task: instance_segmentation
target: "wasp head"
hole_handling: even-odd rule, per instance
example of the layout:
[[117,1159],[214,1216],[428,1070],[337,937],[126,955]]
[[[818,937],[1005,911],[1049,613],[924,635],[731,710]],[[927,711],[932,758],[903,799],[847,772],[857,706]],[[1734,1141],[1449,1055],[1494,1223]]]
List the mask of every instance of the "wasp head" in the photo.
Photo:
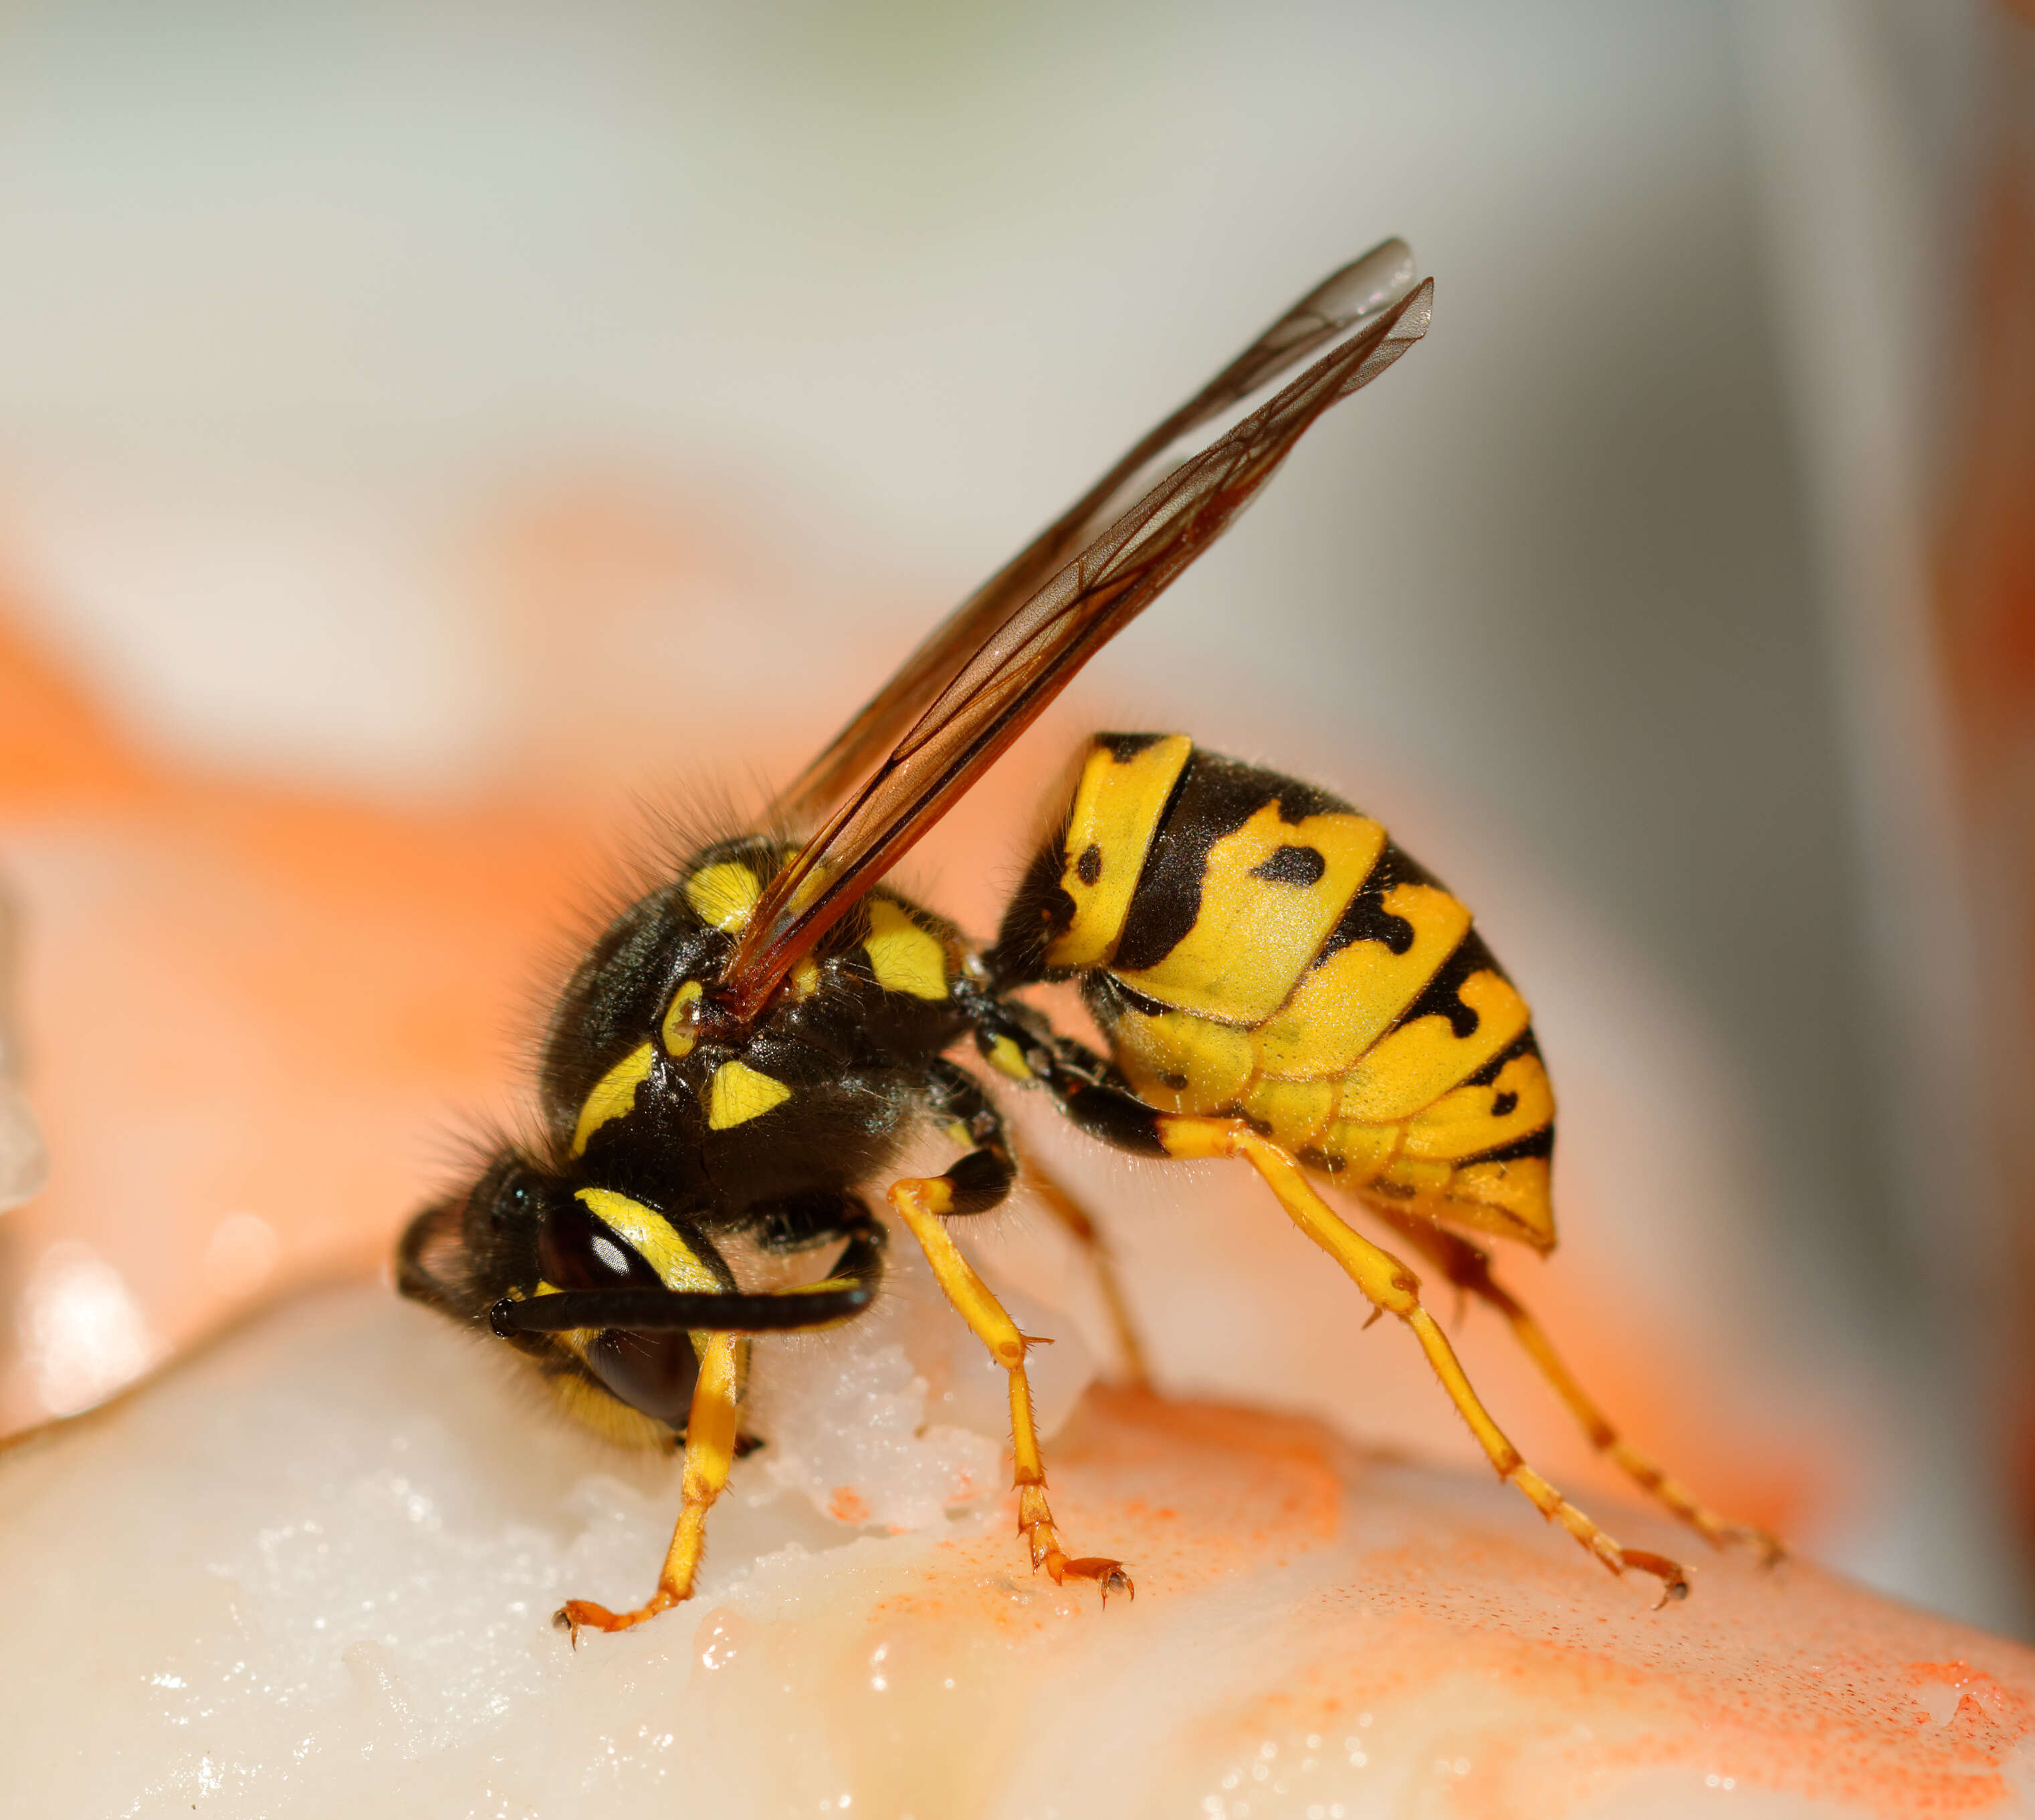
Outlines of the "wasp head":
[[467,1192],[429,1206],[415,1218],[399,1249],[398,1287],[404,1294],[474,1325],[491,1327],[534,1361],[571,1414],[615,1439],[662,1439],[683,1430],[698,1372],[698,1338],[683,1328],[647,1332],[595,1325],[559,1332],[510,1332],[497,1316],[502,1306],[560,1292],[732,1290],[733,1274],[702,1231],[632,1196],[549,1174],[514,1149],[497,1155]]

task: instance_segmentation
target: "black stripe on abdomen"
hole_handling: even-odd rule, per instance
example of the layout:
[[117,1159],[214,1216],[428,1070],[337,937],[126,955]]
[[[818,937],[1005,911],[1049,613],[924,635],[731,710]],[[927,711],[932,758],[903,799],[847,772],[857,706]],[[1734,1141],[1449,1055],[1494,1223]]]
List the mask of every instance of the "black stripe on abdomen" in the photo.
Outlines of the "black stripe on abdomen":
[[1284,776],[1196,749],[1188,760],[1153,837],[1110,966],[1113,970],[1141,972],[1157,966],[1193,929],[1201,914],[1202,891],[1212,849],[1217,842],[1237,831],[1266,804],[1277,803],[1281,820],[1292,824],[1318,814],[1356,812],[1330,794]]

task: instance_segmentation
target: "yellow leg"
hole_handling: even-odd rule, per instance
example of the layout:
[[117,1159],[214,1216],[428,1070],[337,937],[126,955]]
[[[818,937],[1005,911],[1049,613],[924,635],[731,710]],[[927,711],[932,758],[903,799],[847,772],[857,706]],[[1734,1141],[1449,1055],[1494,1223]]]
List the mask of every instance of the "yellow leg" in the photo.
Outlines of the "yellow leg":
[[639,1624],[690,1597],[702,1548],[705,1514],[727,1483],[737,1438],[741,1338],[735,1334],[707,1335],[689,1412],[682,1490],[682,1505],[656,1592],[641,1607],[619,1614],[590,1600],[570,1600],[555,1615],[554,1622],[570,1631],[575,1645],[583,1626],[611,1633]]
[[1008,1372],[1014,1447],[1014,1483],[1019,1492],[1018,1529],[1027,1538],[1033,1567],[1044,1566],[1057,1584],[1070,1577],[1097,1581],[1104,1602],[1112,1590],[1134,1594],[1134,1587],[1119,1561],[1101,1558],[1069,1558],[1060,1544],[1046,1498],[1046,1482],[1025,1364],[1028,1341],[956,1246],[941,1219],[951,1204],[952,1189],[944,1178],[907,1178],[891,1185],[889,1202],[917,1239],[947,1298],[998,1363]]
[[1029,1156],[1020,1163],[1022,1178],[1045,1208],[1079,1245],[1093,1272],[1119,1346],[1125,1382],[1133,1388],[1145,1389],[1150,1383],[1144,1352],[1106,1241],[1089,1215],[1054,1177]]
[[1447,1339],[1419,1300],[1419,1280],[1399,1260],[1357,1234],[1322,1200],[1294,1159],[1239,1120],[1161,1114],[1155,1121],[1158,1137],[1169,1155],[1179,1159],[1239,1158],[1255,1167],[1297,1226],[1339,1263],[1378,1309],[1396,1315],[1412,1330],[1435,1374],[1502,1479],[1515,1485],[1546,1517],[1559,1524],[1614,1574],[1634,1568],[1656,1575],[1663,1582],[1664,1600],[1686,1596],[1687,1578],[1678,1564],[1649,1552],[1623,1547],[1528,1465],[1486,1411],[1470,1385]]
[[1727,1523],[1649,1457],[1623,1439],[1574,1377],[1537,1321],[1490,1273],[1490,1259],[1483,1248],[1424,1219],[1394,1209],[1367,1206],[1366,1209],[1399,1231],[1443,1271],[1451,1284],[1486,1302],[1505,1317],[1519,1341],[1599,1451],[1606,1454],[1644,1490],[1716,1547],[1740,1542],[1751,1543],[1769,1566],[1781,1558],[1785,1551],[1777,1539],[1758,1528]]

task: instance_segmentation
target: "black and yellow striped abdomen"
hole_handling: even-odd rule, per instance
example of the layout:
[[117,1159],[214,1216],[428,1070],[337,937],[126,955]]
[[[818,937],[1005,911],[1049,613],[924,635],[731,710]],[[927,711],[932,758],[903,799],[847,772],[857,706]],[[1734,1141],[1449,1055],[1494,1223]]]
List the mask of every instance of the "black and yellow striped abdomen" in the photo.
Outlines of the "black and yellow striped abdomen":
[[1168,1111],[1241,1116],[1299,1157],[1381,1203],[1548,1249],[1555,1238],[1548,1188],[1555,1106],[1524,1002],[1473,929],[1468,910],[1390,841],[1380,825],[1329,794],[1289,778],[1196,750],[1185,736],[1100,736],[1086,755],[1063,832],[1038,857],[1006,921],[999,950],[1033,978],[1078,978],[1119,1068],[1148,1102]]

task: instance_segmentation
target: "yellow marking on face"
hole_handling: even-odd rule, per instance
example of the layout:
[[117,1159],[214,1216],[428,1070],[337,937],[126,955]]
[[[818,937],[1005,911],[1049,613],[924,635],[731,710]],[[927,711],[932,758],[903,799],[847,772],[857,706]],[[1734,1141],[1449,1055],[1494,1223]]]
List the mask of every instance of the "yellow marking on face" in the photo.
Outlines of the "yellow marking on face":
[[603,1388],[573,1372],[547,1373],[545,1382],[566,1414],[602,1438],[620,1446],[641,1449],[668,1447],[672,1433],[666,1426],[619,1400]]
[[943,943],[913,921],[900,906],[878,898],[869,903],[871,934],[863,944],[878,983],[886,990],[934,1000],[947,998],[946,951]]
[[1025,1061],[1022,1051],[1016,1042],[1007,1035],[998,1035],[992,1040],[987,1058],[993,1068],[1014,1080],[1029,1083],[1034,1078],[1033,1072]]
[[1126,1010],[1111,1028],[1112,1053],[1142,1098],[1166,1111],[1198,1113],[1220,1112],[1232,1105],[1251,1080],[1254,1061],[1248,1034],[1180,1012],[1153,1015]]
[[761,884],[754,869],[740,861],[720,861],[702,869],[686,881],[683,891],[690,905],[705,921],[725,932],[735,933],[745,928],[761,894]]
[[581,1108],[569,1153],[576,1159],[583,1154],[594,1132],[604,1125],[632,1110],[639,1085],[648,1077],[655,1063],[655,1051],[647,1042],[630,1053],[608,1070],[593,1087]]
[[666,1288],[675,1291],[719,1291],[725,1286],[690,1247],[663,1214],[615,1191],[590,1187],[577,1190],[575,1197],[654,1270]]
[[1447,1017],[1436,1013],[1408,1021],[1375,1044],[1345,1076],[1339,1108],[1341,1116],[1368,1123],[1386,1123],[1410,1117],[1486,1064],[1526,1030],[1529,1010],[1515,989],[1497,973],[1485,970],[1469,976],[1458,992],[1461,1002],[1477,1014],[1476,1027],[1467,1037],[1458,1038]]
[[[1386,836],[1379,824],[1354,813],[1329,812],[1287,823],[1275,802],[1265,804],[1241,827],[1213,844],[1205,869],[1198,915],[1191,929],[1155,967],[1118,975],[1138,992],[1162,1003],[1236,1026],[1261,1024],[1286,1001],[1382,850]],[[1322,871],[1310,884],[1252,876],[1284,848],[1308,849],[1321,857]]]
[[782,1083],[736,1060],[721,1064],[710,1081],[708,1123],[711,1129],[724,1130],[759,1117],[792,1097],[792,1090]]
[[819,965],[809,956],[795,964],[789,977],[790,993],[794,1000],[802,1001],[811,998],[818,989],[822,980]]
[[1526,1054],[1508,1062],[1491,1084],[1461,1087],[1446,1094],[1408,1122],[1405,1148],[1409,1156],[1450,1159],[1470,1156],[1509,1144],[1544,1128],[1555,1117],[1555,1102],[1545,1068],[1538,1057]]
[[[597,1337],[600,1330],[593,1328],[580,1328],[557,1332],[544,1336],[546,1340],[584,1362],[589,1347]],[[540,1279],[532,1294],[535,1298],[563,1293],[560,1287]],[[524,1300],[521,1291],[513,1290],[510,1293],[515,1300]]]
[[1049,968],[1086,968],[1106,963],[1114,951],[1153,839],[1171,794],[1192,752],[1192,740],[1179,735],[1164,737],[1121,761],[1106,744],[1097,741],[1084,763],[1070,812],[1061,885],[1075,906],[1071,924],[1048,946],[1045,958]]
[[679,987],[660,1025],[660,1036],[666,1053],[675,1059],[690,1053],[696,1040],[688,1009],[702,997],[702,985],[698,980],[686,980]]
[[974,1140],[967,1125],[958,1120],[947,1121],[944,1128],[944,1133],[950,1142],[962,1148],[969,1149],[975,1147]]
[[1311,1147],[1326,1127],[1335,1109],[1335,1084],[1330,1081],[1277,1081],[1261,1080],[1254,1083],[1240,1101],[1245,1114],[1270,1126],[1273,1140],[1290,1151]]
[[1286,1004],[1258,1032],[1258,1067],[1268,1076],[1292,1079],[1327,1079],[1348,1070],[1418,995],[1469,932],[1471,914],[1447,891],[1428,885],[1402,884],[1384,894],[1383,909],[1411,924],[1414,937],[1405,955],[1397,955],[1381,940],[1365,940],[1341,948],[1305,974]]
[[[666,1287],[675,1291],[717,1292],[726,1287],[660,1213],[623,1194],[596,1187],[577,1190],[575,1198],[604,1223],[625,1245],[652,1267]],[[638,1448],[668,1445],[671,1437],[670,1429],[615,1397],[604,1387],[574,1373],[547,1371],[544,1380],[566,1414],[586,1427],[619,1445]],[[583,1362],[600,1330],[585,1327],[546,1336],[553,1343]],[[534,1293],[538,1296],[562,1293],[557,1285],[540,1280]],[[711,1336],[696,1332],[688,1336],[698,1355]]]
[[1358,1186],[1373,1180],[1390,1164],[1397,1153],[1404,1129],[1397,1125],[1365,1125],[1340,1119],[1330,1124],[1318,1145],[1329,1156],[1344,1165],[1343,1179],[1351,1186]]

